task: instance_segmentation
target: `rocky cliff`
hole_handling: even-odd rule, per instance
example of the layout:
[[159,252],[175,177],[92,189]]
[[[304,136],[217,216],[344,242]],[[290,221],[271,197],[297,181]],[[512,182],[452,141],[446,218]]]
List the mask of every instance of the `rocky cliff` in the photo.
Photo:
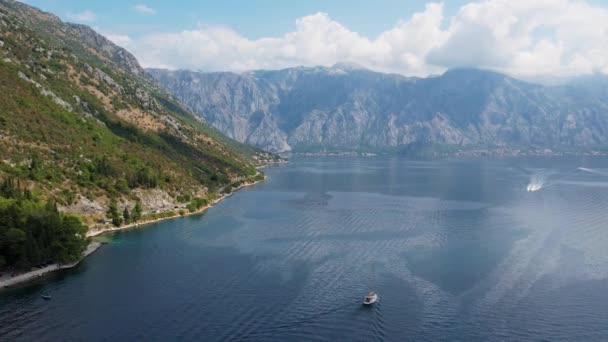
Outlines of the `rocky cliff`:
[[405,149],[415,146],[440,146],[463,149],[481,147],[553,148],[582,149],[608,146],[608,100],[606,96],[607,82],[602,75],[592,81],[583,79],[566,86],[545,86],[523,82],[499,73],[469,69],[451,70],[440,76],[425,78],[409,78],[392,74],[384,74],[342,64],[332,67],[296,68],[274,71],[255,71],[241,74],[229,73],[206,73],[183,71],[147,70],[173,94],[191,107],[202,117],[227,135],[237,140],[275,151],[354,150],[360,151]]

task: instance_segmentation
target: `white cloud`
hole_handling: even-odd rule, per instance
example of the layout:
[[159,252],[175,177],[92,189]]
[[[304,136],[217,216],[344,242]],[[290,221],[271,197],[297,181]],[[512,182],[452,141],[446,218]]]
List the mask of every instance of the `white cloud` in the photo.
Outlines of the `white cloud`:
[[71,12],[67,13],[67,15],[68,19],[73,20],[77,22],[84,22],[88,23],[97,21],[97,17],[96,15],[93,11],[89,10],[84,10],[86,11],[78,12],[75,13]]
[[298,19],[294,30],[281,36],[251,40],[226,27],[204,26],[188,31],[153,34],[132,40],[123,40],[123,45],[132,50],[144,66],[153,67],[240,71],[263,68],[272,69],[301,65],[332,65],[338,62],[352,62],[375,70],[421,76],[441,72],[450,67],[467,66],[490,69],[521,76],[568,76],[600,71],[608,74],[608,9],[577,0],[488,0],[464,5],[453,17],[445,18],[442,3],[428,3],[424,10],[373,38],[366,37],[331,19],[328,14],[319,13]]
[[452,18],[448,31],[448,38],[445,44],[432,51],[426,61],[448,67],[465,65],[492,69],[522,76],[547,75],[568,76],[591,73],[597,71],[608,73],[608,8],[593,6],[583,1],[565,0],[539,0],[535,1],[523,0],[494,0],[477,3],[472,3],[462,7],[456,16]]
[[131,41],[130,37],[128,35],[114,34],[110,34],[112,33],[108,34],[104,34],[104,36],[115,44],[124,47],[128,46]]
[[152,15],[152,14],[156,14],[156,10],[144,4],[139,4],[132,7],[133,10],[140,13]]

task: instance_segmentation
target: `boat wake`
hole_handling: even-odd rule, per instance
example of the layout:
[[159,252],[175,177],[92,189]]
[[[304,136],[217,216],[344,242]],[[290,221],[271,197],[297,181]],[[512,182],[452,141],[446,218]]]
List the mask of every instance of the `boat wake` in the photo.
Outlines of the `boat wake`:
[[579,170],[590,173],[603,176],[607,176],[608,178],[608,172],[596,170],[597,169],[593,169],[582,167],[580,167],[576,170]]
[[546,179],[545,175],[543,174],[535,174],[534,176],[533,174],[529,183],[526,188],[528,192],[535,192],[540,190],[544,187]]
[[528,183],[527,190],[529,192],[534,192],[542,189],[543,187],[543,183],[530,183],[529,185]]
[[292,329],[296,328],[313,323],[313,322],[331,314],[344,310],[350,307],[355,307],[356,303],[347,303],[343,305],[321,312],[296,320],[288,322],[279,323],[265,329],[258,329],[255,333],[256,335],[268,333],[275,333],[280,330],[287,329]]
[[601,171],[580,167],[567,172],[561,172],[553,170],[544,170],[538,171],[530,176],[530,181],[526,188],[527,192],[534,192],[551,187],[555,185],[560,183],[563,179],[568,177],[574,174],[579,170],[592,173],[598,174],[602,174],[608,177],[608,173],[604,173]]

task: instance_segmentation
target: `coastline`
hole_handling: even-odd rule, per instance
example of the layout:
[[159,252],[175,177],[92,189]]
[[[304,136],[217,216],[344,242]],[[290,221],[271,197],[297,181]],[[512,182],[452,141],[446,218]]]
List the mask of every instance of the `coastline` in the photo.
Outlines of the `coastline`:
[[0,277],[0,290],[5,288],[9,288],[19,284],[31,281],[42,277],[59,270],[67,269],[75,267],[87,257],[96,251],[101,247],[102,243],[98,242],[91,242],[87,247],[87,248],[80,259],[74,263],[62,265],[60,264],[53,264],[40,269],[35,270],[19,274],[19,275],[7,277]]
[[105,227],[101,229],[95,230],[90,230],[87,233],[87,237],[93,237],[105,234],[106,233],[111,233],[124,230],[133,229],[159,222],[172,219],[200,214],[209,209],[218,203],[227,198],[233,195],[234,193],[243,188],[255,185],[263,181],[264,180],[260,180],[252,183],[243,184],[236,188],[232,190],[231,194],[225,194],[219,197],[210,203],[193,212],[189,212],[182,215],[178,213],[174,210],[166,211],[169,212],[174,212],[176,215],[146,221],[142,221],[125,225],[118,227],[113,226],[108,228]]
[[[58,264],[53,264],[43,268],[19,274],[14,276],[4,277],[0,277],[0,290],[8,288],[40,278],[56,271],[75,267],[87,257],[99,249],[103,243],[92,241],[87,247],[81,258],[77,261],[71,264],[62,265]],[[89,230],[86,235],[88,237],[93,237],[108,233],[125,230],[138,228],[155,223],[166,220],[189,216],[200,214],[212,207],[223,200],[231,196],[240,189],[258,184],[266,179],[266,177],[262,180],[256,181],[251,183],[243,184],[232,190],[230,194],[225,194],[203,207],[193,212],[186,213],[183,215],[177,214],[173,216],[167,217],[125,225],[120,227],[104,228],[97,230]]]

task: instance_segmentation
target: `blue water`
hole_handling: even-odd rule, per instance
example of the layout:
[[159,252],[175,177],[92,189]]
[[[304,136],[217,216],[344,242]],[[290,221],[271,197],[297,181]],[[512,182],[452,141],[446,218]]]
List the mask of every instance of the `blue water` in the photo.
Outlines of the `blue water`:
[[[575,341],[608,340],[608,159],[534,159],[413,161],[381,158],[296,158],[287,166],[268,168],[269,181],[243,190],[199,216],[173,220],[113,235],[110,242],[78,267],[21,288],[0,292],[0,341],[164,341],[169,340],[246,341]],[[381,300],[373,307],[363,307],[360,302],[369,289],[377,291]],[[537,192],[526,191],[531,181],[541,187]],[[49,302],[40,298],[42,293],[53,295]]]

